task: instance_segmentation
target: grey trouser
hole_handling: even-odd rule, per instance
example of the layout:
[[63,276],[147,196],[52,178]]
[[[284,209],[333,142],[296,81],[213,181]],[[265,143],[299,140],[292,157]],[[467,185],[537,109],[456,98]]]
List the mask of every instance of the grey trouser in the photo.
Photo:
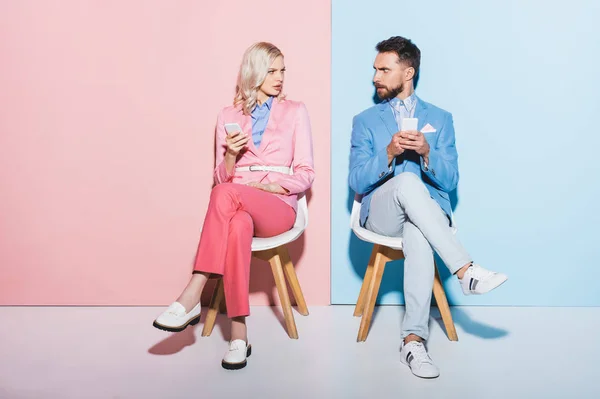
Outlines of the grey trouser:
[[398,175],[383,184],[373,195],[365,227],[375,233],[387,236],[403,238],[403,251],[405,256],[404,273],[404,291],[406,310],[402,330],[402,338],[413,334],[428,340],[429,332],[428,324],[434,275],[435,273],[433,251],[437,253],[453,274],[472,260],[470,256],[454,234],[450,226],[449,219],[439,205],[430,195],[426,187],[415,173],[406,172]]

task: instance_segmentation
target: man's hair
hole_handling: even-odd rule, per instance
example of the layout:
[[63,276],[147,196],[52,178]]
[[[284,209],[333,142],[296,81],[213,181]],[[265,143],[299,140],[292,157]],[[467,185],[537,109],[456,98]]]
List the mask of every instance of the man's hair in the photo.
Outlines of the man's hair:
[[415,81],[418,75],[420,66],[421,53],[418,47],[409,39],[399,36],[394,36],[380,42],[376,46],[376,50],[380,53],[392,52],[397,54],[400,62],[405,63],[410,67],[415,68]]

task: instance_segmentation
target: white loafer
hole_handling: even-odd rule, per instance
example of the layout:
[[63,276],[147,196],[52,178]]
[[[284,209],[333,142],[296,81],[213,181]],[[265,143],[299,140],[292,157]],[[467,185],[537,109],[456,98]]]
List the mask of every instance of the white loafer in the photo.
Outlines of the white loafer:
[[184,306],[178,302],[173,302],[162,314],[157,317],[153,324],[153,326],[164,331],[175,332],[183,331],[188,325],[194,325],[200,322],[201,307],[199,302],[189,313],[186,313]]
[[251,354],[251,345],[247,345],[246,341],[237,339],[229,343],[229,348],[222,361],[222,367],[229,370],[237,370],[243,368],[247,365],[247,359]]

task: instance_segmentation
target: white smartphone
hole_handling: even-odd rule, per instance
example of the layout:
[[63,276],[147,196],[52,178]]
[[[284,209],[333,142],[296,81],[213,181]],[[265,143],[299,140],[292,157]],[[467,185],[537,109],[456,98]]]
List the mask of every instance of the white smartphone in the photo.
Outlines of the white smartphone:
[[418,118],[402,118],[402,123],[401,127],[402,131],[414,131],[418,130]]
[[239,124],[237,123],[225,123],[225,125],[224,126],[227,133],[229,135],[235,132],[241,132],[242,130]]

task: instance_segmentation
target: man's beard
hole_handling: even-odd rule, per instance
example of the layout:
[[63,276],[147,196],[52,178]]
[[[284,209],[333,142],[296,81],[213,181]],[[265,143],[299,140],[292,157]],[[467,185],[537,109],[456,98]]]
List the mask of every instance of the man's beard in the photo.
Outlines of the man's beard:
[[381,95],[379,91],[377,91],[377,93],[378,97],[382,100],[389,100],[396,97],[404,90],[404,86],[403,82],[398,86],[394,88],[390,89],[389,89],[385,86],[380,86],[377,88],[381,87],[385,89],[385,90]]

